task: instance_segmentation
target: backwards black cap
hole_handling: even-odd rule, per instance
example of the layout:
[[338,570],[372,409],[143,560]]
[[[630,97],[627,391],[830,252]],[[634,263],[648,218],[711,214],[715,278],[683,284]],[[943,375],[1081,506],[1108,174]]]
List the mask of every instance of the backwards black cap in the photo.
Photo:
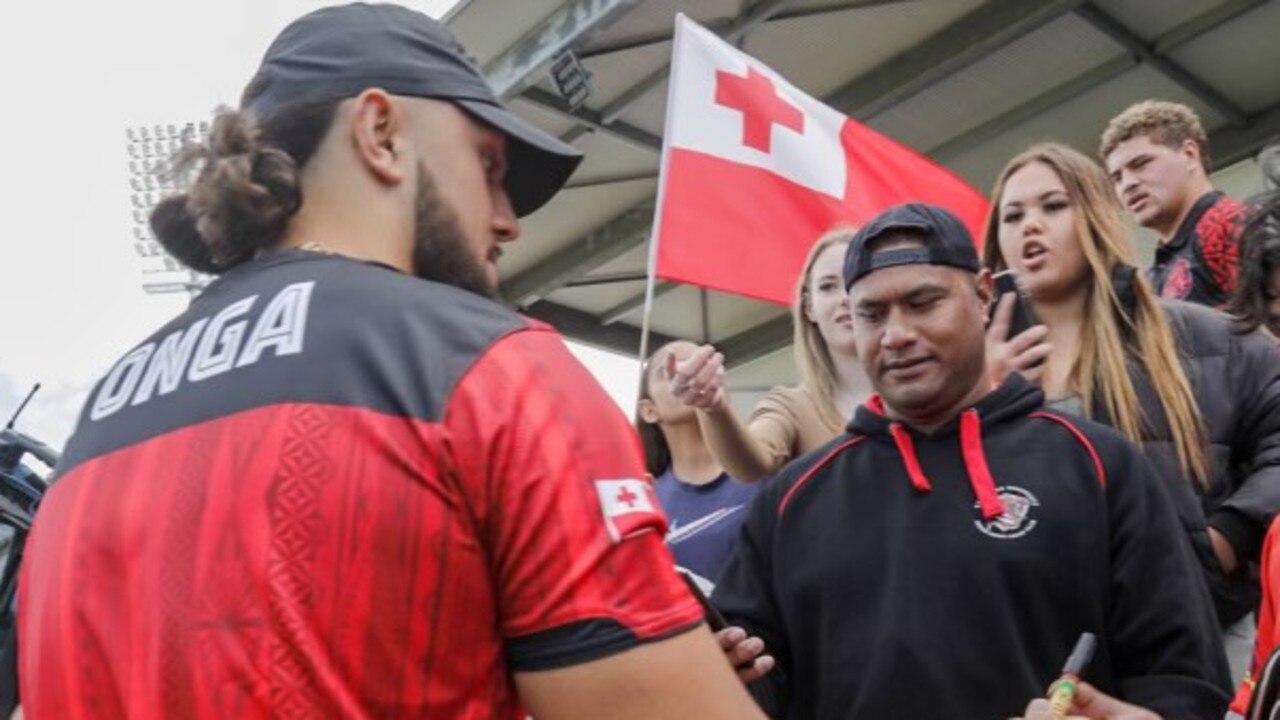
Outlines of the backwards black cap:
[[301,101],[339,100],[352,97],[373,86],[397,95],[448,100],[507,135],[508,142],[506,187],[517,215],[524,216],[543,206],[561,188],[583,157],[578,150],[510,113],[502,105],[479,68],[445,26],[426,15],[398,5],[358,3],[320,9],[298,19],[285,28],[266,51],[253,87],[255,95],[246,98],[243,109],[255,118],[267,118],[279,107]]
[[[940,207],[918,203],[910,203],[894,206],[882,212],[862,227],[852,239],[845,256],[843,275],[846,290],[864,276],[878,269],[907,264],[947,265],[976,273],[981,268],[977,252],[968,229],[955,215]],[[908,234],[923,239],[923,247],[904,248],[870,252],[868,248],[876,239],[899,233]]]

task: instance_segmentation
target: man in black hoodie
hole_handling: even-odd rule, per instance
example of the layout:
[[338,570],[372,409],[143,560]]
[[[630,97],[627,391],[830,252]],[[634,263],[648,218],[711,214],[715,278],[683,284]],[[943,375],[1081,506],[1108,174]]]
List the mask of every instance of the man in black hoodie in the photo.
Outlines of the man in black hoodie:
[[984,323],[992,287],[966,229],[950,212],[921,204],[893,207],[865,226],[850,244],[844,268],[859,354],[878,394],[857,412],[844,435],[790,465],[756,497],[736,555],[718,583],[714,600],[730,621],[765,639],[779,667],[752,689],[775,717],[829,720],[852,718],[997,718],[1015,715],[1053,682],[1082,631],[1097,634],[1100,646],[1084,677],[1101,690],[1174,719],[1223,717],[1230,684],[1208,595],[1170,502],[1139,450],[1110,428],[1042,410],[1043,393],[1016,375],[993,389],[985,370]]

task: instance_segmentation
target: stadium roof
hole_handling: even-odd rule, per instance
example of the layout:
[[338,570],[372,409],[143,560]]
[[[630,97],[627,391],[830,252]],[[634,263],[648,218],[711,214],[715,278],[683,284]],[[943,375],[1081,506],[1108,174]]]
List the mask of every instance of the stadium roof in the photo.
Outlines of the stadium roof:
[[[1197,109],[1209,130],[1219,186],[1241,195],[1261,188],[1251,158],[1280,128],[1280,2],[1264,0],[853,0],[696,0],[463,0],[445,18],[519,114],[580,147],[587,155],[566,191],[524,223],[524,235],[503,257],[505,295],[512,304],[583,342],[634,355],[638,351],[647,245],[657,180],[674,15],[682,11],[774,68],[802,90],[949,167],[985,191],[1006,159],[1036,140],[1057,139],[1092,154],[1105,121],[1132,102],[1152,97],[1183,102]],[[662,282],[652,320],[656,340],[683,338],[716,343],[731,362],[730,384],[741,392],[792,380],[790,323],[786,310],[764,302]],[[592,73],[592,94],[578,112],[571,112],[548,78],[549,59],[571,48]]]

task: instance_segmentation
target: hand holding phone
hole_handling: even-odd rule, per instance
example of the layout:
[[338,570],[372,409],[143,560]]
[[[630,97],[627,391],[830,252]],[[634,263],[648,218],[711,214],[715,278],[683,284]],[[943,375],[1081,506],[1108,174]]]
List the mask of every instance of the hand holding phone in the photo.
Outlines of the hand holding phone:
[[989,323],[994,323],[999,306],[1007,294],[1013,294],[1015,298],[1012,313],[1008,323],[1006,339],[1011,339],[1019,335],[1023,332],[1039,324],[1029,299],[1018,284],[1016,276],[1011,270],[1005,270],[993,276],[994,288],[994,298],[990,308]]
[[1029,300],[1019,287],[1011,271],[1006,271],[994,276],[995,298],[991,305],[991,314],[986,335],[988,373],[995,384],[1001,383],[1011,372],[1019,372],[1031,382],[1039,382],[1044,363],[1051,350],[1047,340],[1049,330],[1038,322]]
[[727,659],[743,683],[749,683],[764,676],[774,667],[775,661],[771,655],[765,654],[764,642],[759,638],[750,636],[743,628],[729,625],[725,619],[704,594],[696,581],[683,570],[677,570],[703,609],[705,617]]
[[705,619],[713,632],[718,632],[728,627],[728,623],[701,589],[697,581],[686,571],[682,569],[676,570],[703,609]]

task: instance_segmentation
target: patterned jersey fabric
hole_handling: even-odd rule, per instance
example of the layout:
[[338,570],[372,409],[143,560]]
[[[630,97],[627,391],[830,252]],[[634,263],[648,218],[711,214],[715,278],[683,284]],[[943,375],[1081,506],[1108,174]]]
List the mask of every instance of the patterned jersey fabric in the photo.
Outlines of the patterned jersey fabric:
[[288,250],[231,271],[208,288],[190,309],[122,358],[92,392],[30,537],[19,593],[21,689],[28,716],[66,718],[437,717],[459,719],[522,718],[510,672],[561,667],[601,657],[693,627],[702,613],[671,571],[672,557],[661,541],[667,525],[644,478],[641,452],[628,423],[552,331],[477,296],[365,262]]
[[1154,263],[1148,276],[1155,290],[1162,298],[1186,301],[1218,308],[1226,304],[1237,284],[1239,257],[1239,238],[1246,220],[1246,205],[1219,192],[1211,192],[1200,198],[1169,241],[1157,248]]

